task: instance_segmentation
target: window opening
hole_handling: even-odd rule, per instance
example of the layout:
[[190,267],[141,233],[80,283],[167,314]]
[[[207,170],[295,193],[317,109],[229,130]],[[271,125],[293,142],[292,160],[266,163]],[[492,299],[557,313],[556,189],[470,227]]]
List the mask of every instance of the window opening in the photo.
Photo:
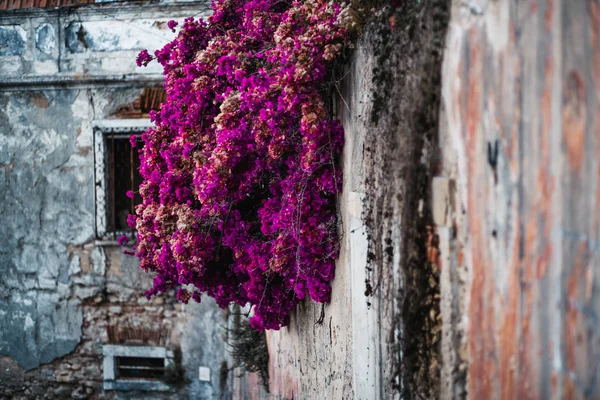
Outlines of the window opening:
[[[94,205],[95,235],[97,240],[104,241],[108,244],[115,242],[120,235],[126,235],[133,239],[136,232],[127,225],[127,215],[135,213],[135,207],[143,201],[139,192],[139,185],[143,182],[139,171],[140,165],[140,158],[139,151],[142,147],[141,134],[152,126],[149,120],[133,119],[125,119],[121,120],[101,120],[95,122],[94,131]],[[138,144],[134,149],[131,145],[130,140],[131,135],[137,135]],[[126,193],[131,190],[134,194],[133,198],[129,198]]]
[[160,379],[164,377],[165,371],[165,362],[164,358],[127,357],[115,357],[116,367],[116,379]]
[[138,391],[171,391],[173,388],[169,382],[172,377],[172,372],[177,369],[177,362],[174,356],[174,352],[164,347],[149,346],[119,345],[107,344],[103,346],[103,384],[104,390]]
[[[129,231],[133,230],[127,224],[127,215],[135,213],[135,206],[143,202],[139,193],[139,186],[142,182],[142,178],[139,171],[140,163],[139,154],[137,150],[139,146],[135,148],[132,147],[129,140],[130,134],[124,135],[118,135],[113,132],[109,135],[105,136],[106,146],[108,150],[107,159],[109,182],[108,181],[109,195],[108,220],[109,224],[107,228],[110,232]],[[125,193],[130,190],[135,194],[132,198],[127,197]]]

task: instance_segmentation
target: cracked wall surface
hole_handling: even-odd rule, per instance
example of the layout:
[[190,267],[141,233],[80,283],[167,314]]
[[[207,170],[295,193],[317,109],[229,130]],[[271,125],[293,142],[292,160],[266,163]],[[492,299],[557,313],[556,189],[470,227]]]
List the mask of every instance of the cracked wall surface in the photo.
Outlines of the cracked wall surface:
[[65,7],[44,10],[36,9],[4,11],[0,23],[0,56],[2,60],[0,67],[1,80],[0,85],[5,86],[10,84],[23,87],[46,81],[59,82],[70,85],[99,78],[114,80],[122,80],[131,75],[159,81],[162,71],[158,63],[151,63],[147,68],[139,69],[135,63],[136,54],[143,49],[153,52],[176,35],[167,27],[167,21],[173,19],[182,22],[184,18],[194,15],[198,17],[206,15],[210,8],[207,2],[190,1],[169,4],[146,3],[142,6],[134,4],[105,4]]
[[[146,69],[134,68],[136,54],[142,49],[154,50],[176,35],[165,27],[169,19],[181,20],[190,15],[205,15],[207,2],[104,5],[3,12],[0,18],[0,398],[21,399],[48,398],[217,398],[230,389],[219,382],[219,369],[226,356],[221,336],[223,313],[211,299],[192,305],[178,304],[173,293],[147,300],[142,292],[151,286],[151,276],[142,272],[136,258],[124,255],[116,243],[98,241],[94,233],[94,164],[93,131],[94,121],[109,119],[119,114],[120,107],[136,105],[145,87],[154,87],[162,81],[157,66]],[[146,328],[157,334],[156,338],[134,344],[159,345],[177,349],[184,376],[165,394],[134,392],[105,392],[103,388],[102,346],[110,342],[110,333],[119,327],[131,330]],[[211,369],[211,382],[198,381],[198,369],[201,365]]]
[[533,2],[470,1],[453,1],[443,75],[443,110],[445,121],[439,136],[443,151],[442,175],[453,183],[449,192],[448,223],[438,225],[443,269],[447,275],[442,291],[447,295],[444,335],[447,350],[444,398],[462,398],[483,399],[518,398],[571,399],[598,398],[600,394],[600,355],[598,317],[600,310],[599,276],[600,198],[600,5],[598,1],[541,0]]
[[288,327],[267,334],[270,356],[271,393],[290,399],[361,399],[436,398],[439,391],[439,339],[440,335],[438,269],[437,261],[427,246],[431,215],[429,199],[429,185],[433,168],[440,96],[441,57],[448,13],[445,0],[444,1],[399,2],[398,6],[380,9],[371,18],[343,68],[339,68],[340,85],[332,90],[335,101],[334,111],[344,125],[345,143],[341,164],[344,174],[343,193],[339,196],[341,248],[332,287],[331,301],[323,306],[306,299],[299,304]]
[[3,189],[0,193],[1,211],[0,234],[3,238],[0,249],[3,258],[0,280],[0,292],[5,300],[0,305],[3,329],[0,333],[0,352],[10,356],[27,369],[46,363],[73,350],[81,334],[82,315],[77,300],[71,296],[71,283],[74,275],[80,268],[78,257],[69,254],[68,247],[80,246],[93,239],[92,168],[81,154],[86,148],[76,146],[76,128],[82,121],[72,115],[72,107],[76,102],[77,94],[68,90],[54,93],[31,92],[22,94],[3,94],[0,98],[0,117],[4,128],[0,139]]

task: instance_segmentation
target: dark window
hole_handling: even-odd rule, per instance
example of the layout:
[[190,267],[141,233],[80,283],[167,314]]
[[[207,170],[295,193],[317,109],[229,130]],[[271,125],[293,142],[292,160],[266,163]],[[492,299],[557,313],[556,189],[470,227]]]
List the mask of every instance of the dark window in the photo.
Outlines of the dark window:
[[[130,143],[129,139],[130,135],[116,134],[108,134],[104,136],[105,143],[106,155],[107,196],[107,231],[111,232],[128,231],[132,230],[127,224],[127,216],[134,213],[134,207],[141,203],[141,197],[139,193],[139,186],[142,182],[142,178],[139,172],[140,162],[138,150],[140,146],[133,148]],[[126,194],[130,189],[134,194],[133,199],[129,198]]]
[[164,365],[166,363],[164,358],[127,357],[115,357],[116,369],[116,379],[159,379],[164,377],[165,369]]

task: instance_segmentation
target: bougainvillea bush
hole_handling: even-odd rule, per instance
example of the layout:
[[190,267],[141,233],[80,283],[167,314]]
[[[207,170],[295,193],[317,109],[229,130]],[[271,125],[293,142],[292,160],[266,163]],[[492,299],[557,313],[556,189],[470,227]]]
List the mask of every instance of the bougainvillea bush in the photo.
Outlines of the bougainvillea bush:
[[[339,18],[340,6],[320,0],[293,2],[278,0],[220,0],[213,3],[213,14],[207,20],[187,18],[176,38],[152,56],[145,50],[138,57],[138,65],[146,65],[155,58],[164,68],[167,97],[159,112],[151,114],[155,127],[142,134],[143,146],[140,151],[142,184],[139,188],[143,201],[129,218],[129,225],[137,229],[139,239],[134,251],[145,270],[155,272],[154,287],[147,292],[148,296],[177,287],[179,300],[186,302],[191,298],[199,302],[201,293],[214,297],[221,308],[233,303],[253,305],[252,326],[256,329],[278,329],[288,323],[290,310],[308,294],[316,302],[328,301],[339,247],[337,228],[336,195],[341,191],[342,173],[336,164],[343,145],[343,132],[340,123],[328,117],[320,92],[327,78],[327,69],[345,43],[346,35]],[[175,30],[177,23],[171,20],[169,27]]]

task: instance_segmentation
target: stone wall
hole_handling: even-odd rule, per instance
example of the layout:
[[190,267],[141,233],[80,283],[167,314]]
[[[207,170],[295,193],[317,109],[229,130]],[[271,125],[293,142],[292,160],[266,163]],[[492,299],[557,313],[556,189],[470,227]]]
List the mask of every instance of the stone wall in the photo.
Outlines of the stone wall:
[[[272,390],[286,397],[371,398],[515,399],[598,399],[600,391],[599,296],[600,236],[600,4],[597,0],[517,2],[482,0],[395,2],[401,14],[380,9],[365,30],[346,71],[340,108],[347,139],[344,161],[345,183],[341,201],[344,238],[331,303],[323,307],[309,302],[299,307],[290,327],[269,335],[272,365]],[[356,197],[364,197],[361,220],[366,226],[368,251],[364,260],[360,223],[354,225]],[[446,4],[451,12],[447,37],[444,30],[448,18]],[[440,54],[445,43],[441,81]]]
[[[151,286],[151,277],[141,270],[135,258],[125,255],[115,243],[99,242],[94,234],[94,165],[93,122],[122,115],[123,105],[135,105],[145,88],[161,83],[158,66],[142,69],[135,68],[135,56],[143,47],[153,51],[175,35],[166,26],[166,21],[205,14],[207,3],[152,3],[94,5],[43,10],[20,10],[1,13],[0,18],[0,324],[0,398],[152,398],[150,393],[103,392],[102,346],[115,339],[108,336],[110,329],[135,330],[143,326],[158,335],[132,344],[160,345],[178,350],[185,375],[168,396],[214,398],[220,395],[219,369],[226,356],[221,339],[223,314],[209,298],[201,304],[179,305],[171,293],[148,301],[141,293]],[[201,365],[211,368],[211,382],[199,382],[198,369]]]
[[297,306],[289,327],[268,334],[272,393],[288,399],[347,399],[436,398],[439,388],[439,343],[440,335],[438,274],[435,246],[431,239],[431,210],[429,186],[437,155],[436,149],[442,53],[448,12],[445,1],[423,1],[419,2],[399,2],[397,7],[380,8],[363,28],[356,46],[336,75],[341,84],[330,91],[335,100],[335,111],[344,126],[345,144],[342,165],[344,173],[343,192],[340,197],[341,250],[332,287],[331,302],[323,305],[307,300]]

